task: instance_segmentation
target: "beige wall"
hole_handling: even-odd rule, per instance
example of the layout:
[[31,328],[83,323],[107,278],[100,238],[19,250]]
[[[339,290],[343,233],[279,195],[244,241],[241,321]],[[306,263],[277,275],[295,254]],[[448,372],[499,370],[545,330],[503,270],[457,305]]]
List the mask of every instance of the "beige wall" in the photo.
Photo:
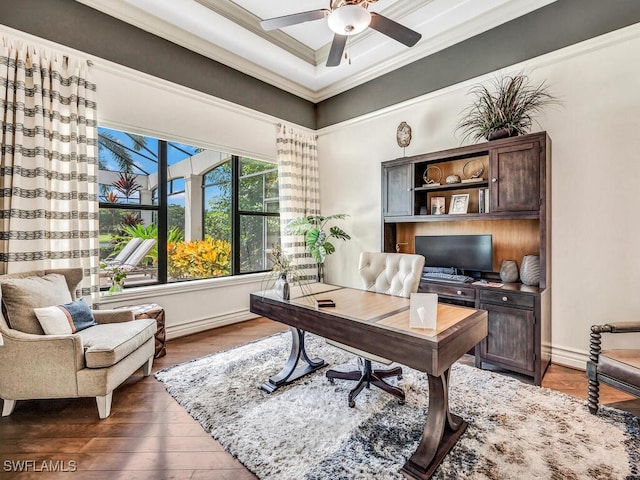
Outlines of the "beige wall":
[[[551,90],[563,100],[564,107],[550,110],[539,121],[553,141],[553,244],[553,361],[583,367],[590,324],[640,318],[640,262],[637,255],[640,234],[638,182],[640,175],[640,68],[636,55],[640,48],[640,26],[635,26],[533,60],[523,65],[535,80],[548,80]],[[413,127],[413,139],[405,154],[410,155],[458,146],[460,142],[453,134],[461,110],[470,102],[465,94],[475,81],[457,85],[424,97],[319,131],[322,207],[323,214],[343,212],[351,215],[345,227],[354,240],[338,244],[338,252],[327,259],[327,280],[358,287],[357,260],[360,250],[380,250],[381,238],[380,162],[405,155],[395,142],[396,126],[405,120]],[[99,116],[103,125],[266,160],[275,160],[275,135],[278,119],[94,58],[96,76],[99,83]],[[106,306],[154,301],[166,306],[169,337],[176,336],[249,318],[248,292],[261,289],[262,275],[253,275],[137,289],[105,301]],[[19,32],[26,40],[35,38]]]
[[[584,368],[591,324],[640,318],[640,265],[639,252],[640,224],[638,220],[640,208],[640,65],[636,52],[640,51],[640,26],[634,26],[530,61],[505,71],[510,72],[524,68],[535,81],[547,80],[551,91],[563,101],[563,107],[547,109],[534,131],[547,130],[552,140],[552,258],[553,284],[552,333],[553,361]],[[380,162],[404,156],[395,139],[395,131],[400,121],[407,121],[413,128],[413,139],[405,154],[410,155],[459,146],[461,141],[453,134],[459,114],[470,101],[466,94],[470,86],[493,76],[485,76],[365,117],[327,128],[318,133],[321,171],[321,210],[326,214],[342,212],[352,215],[344,227],[355,238],[347,244],[339,244],[338,252],[327,261],[327,281],[357,286],[357,258],[360,251],[381,249],[381,209]],[[640,336],[633,338],[636,347]]]

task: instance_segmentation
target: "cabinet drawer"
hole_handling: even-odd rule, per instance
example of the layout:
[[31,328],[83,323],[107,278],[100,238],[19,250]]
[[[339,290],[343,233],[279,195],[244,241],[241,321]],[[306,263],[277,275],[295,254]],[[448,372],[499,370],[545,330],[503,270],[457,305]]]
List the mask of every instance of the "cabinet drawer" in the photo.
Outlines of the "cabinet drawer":
[[481,302],[488,302],[496,304],[503,304],[513,306],[517,306],[529,308],[534,308],[535,304],[535,299],[533,296],[520,293],[516,293],[508,291],[486,291],[482,290],[480,293],[480,298]]
[[459,298],[471,301],[475,301],[476,295],[476,290],[471,287],[465,287],[457,285],[436,283],[420,282],[420,292],[431,293],[437,293],[437,294],[453,298]]

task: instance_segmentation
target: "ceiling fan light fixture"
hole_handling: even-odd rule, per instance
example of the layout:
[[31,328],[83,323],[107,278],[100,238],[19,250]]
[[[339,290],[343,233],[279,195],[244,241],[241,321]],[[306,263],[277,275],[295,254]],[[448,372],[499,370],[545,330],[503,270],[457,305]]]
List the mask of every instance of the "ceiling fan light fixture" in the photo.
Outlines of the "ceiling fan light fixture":
[[357,5],[345,5],[332,11],[327,18],[329,28],[335,33],[341,35],[353,35],[364,31],[369,25],[371,21],[371,15],[364,7]]

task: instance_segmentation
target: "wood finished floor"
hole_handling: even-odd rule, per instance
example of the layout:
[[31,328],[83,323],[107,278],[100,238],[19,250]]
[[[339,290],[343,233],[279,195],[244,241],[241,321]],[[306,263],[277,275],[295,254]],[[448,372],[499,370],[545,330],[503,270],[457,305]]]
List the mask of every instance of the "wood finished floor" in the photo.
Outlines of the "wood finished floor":
[[[139,371],[114,392],[111,416],[103,421],[98,419],[95,401],[90,399],[19,401],[12,416],[0,418],[0,479],[31,478],[43,480],[64,478],[124,480],[171,479],[243,480],[256,478],[206,433],[172,398],[153,376],[144,378]],[[257,319],[169,341],[166,356],[154,361],[154,371],[235,346],[284,330],[283,325],[264,319]],[[552,364],[544,377],[543,386],[586,399],[587,384],[584,372]],[[48,473],[42,472],[14,473],[7,471],[8,461],[31,460],[41,467],[43,461],[57,462],[68,470],[73,460],[77,466],[77,472]],[[603,403],[640,415],[640,400],[603,385],[601,399]]]

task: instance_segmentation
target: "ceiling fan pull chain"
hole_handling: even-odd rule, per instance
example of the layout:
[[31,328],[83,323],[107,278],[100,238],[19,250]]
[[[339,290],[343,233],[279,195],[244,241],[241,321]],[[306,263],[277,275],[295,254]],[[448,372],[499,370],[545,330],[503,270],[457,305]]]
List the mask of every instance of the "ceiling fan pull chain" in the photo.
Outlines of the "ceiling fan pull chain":
[[347,37],[347,42],[344,57],[345,55],[345,59],[348,60],[348,64],[351,65],[350,45],[351,44],[350,37]]

